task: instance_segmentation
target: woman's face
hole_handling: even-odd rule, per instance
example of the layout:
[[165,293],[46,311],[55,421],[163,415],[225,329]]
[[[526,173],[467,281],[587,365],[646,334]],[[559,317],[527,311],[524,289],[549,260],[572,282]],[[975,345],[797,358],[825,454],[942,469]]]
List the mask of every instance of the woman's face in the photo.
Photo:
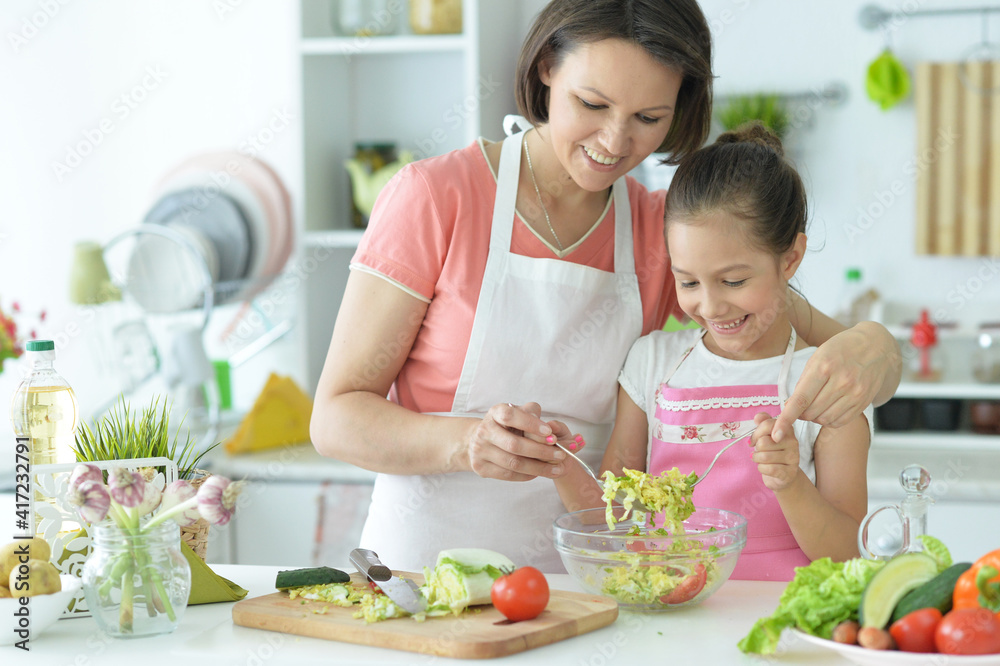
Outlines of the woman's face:
[[754,247],[739,229],[740,222],[724,212],[713,212],[689,221],[674,221],[667,227],[667,241],[680,308],[707,331],[705,342],[711,351],[724,357],[742,360],[771,357],[783,353],[788,340],[787,309],[787,282],[795,273],[805,248],[806,238],[802,233],[792,249],[777,258],[773,254]]
[[549,87],[549,120],[547,124],[549,140],[564,169],[580,188],[594,192],[606,189],[618,178],[634,168],[662,144],[673,118],[682,77],[678,71],[657,62],[642,48],[624,40],[608,39],[596,42],[581,44],[566,54],[562,62],[553,67],[543,64],[540,68],[540,80]]

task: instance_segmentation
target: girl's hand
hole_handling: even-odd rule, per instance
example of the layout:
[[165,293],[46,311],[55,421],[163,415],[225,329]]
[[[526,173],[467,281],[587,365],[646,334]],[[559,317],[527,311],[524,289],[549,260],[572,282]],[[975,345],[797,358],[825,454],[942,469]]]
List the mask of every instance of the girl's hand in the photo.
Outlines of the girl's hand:
[[752,459],[756,463],[765,486],[775,492],[788,489],[799,475],[799,445],[792,430],[779,442],[775,442],[771,435],[777,420],[764,413],[755,415],[755,423],[759,424],[750,441],[753,448]]
[[[539,476],[555,478],[563,473],[563,461],[567,454],[544,440],[549,437],[555,437],[553,427],[540,419],[541,409],[537,403],[528,403],[519,408],[508,403],[502,403],[493,406],[481,421],[477,422],[470,434],[466,448],[469,467],[480,477],[514,481],[527,481]],[[565,424],[558,424],[567,432]]]
[[824,426],[842,427],[863,413],[864,409],[874,402],[887,377],[899,372],[901,360],[898,347],[893,340],[888,347],[878,344],[881,338],[862,324],[837,334],[820,346],[807,363],[793,393],[785,404],[773,430],[773,440],[780,441],[792,432],[792,425],[796,419],[811,421]]

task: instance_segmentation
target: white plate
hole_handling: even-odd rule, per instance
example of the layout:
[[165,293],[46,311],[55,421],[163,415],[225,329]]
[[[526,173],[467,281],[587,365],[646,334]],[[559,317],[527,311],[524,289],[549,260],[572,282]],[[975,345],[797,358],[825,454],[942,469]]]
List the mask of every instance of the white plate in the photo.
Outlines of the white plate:
[[792,632],[804,641],[835,652],[852,662],[864,666],[906,665],[911,666],[1000,666],[1000,654],[972,656],[962,656],[938,654],[908,653],[910,652],[873,650],[854,645],[849,645],[823,639],[793,628]]

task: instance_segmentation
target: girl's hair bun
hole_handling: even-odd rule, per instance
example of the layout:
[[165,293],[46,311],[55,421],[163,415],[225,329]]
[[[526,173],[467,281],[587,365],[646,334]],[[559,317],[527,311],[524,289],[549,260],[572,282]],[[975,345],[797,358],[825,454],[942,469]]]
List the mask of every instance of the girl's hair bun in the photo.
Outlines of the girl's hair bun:
[[762,146],[770,149],[780,156],[784,155],[783,145],[779,137],[771,130],[758,120],[753,120],[745,123],[729,131],[724,132],[716,139],[715,144],[739,143],[745,142]]

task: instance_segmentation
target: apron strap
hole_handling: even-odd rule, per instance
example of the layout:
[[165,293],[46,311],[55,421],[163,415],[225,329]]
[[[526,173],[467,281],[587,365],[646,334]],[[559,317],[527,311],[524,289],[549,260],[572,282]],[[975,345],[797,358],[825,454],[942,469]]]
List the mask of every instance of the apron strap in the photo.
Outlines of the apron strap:
[[[783,358],[777,384],[778,385],[779,399],[782,405],[789,399],[788,382],[797,339],[797,333],[792,325],[788,343]],[[682,355],[674,367],[663,380],[662,384],[667,384],[682,364],[689,356],[692,352],[695,346],[691,345]],[[705,336],[706,330],[702,329],[699,341]]]
[[520,166],[521,150],[524,130],[504,139],[501,149],[490,241],[490,257],[496,252],[509,253],[511,244],[514,220],[516,213],[515,209]]
[[615,215],[615,249],[614,270],[617,275],[635,275],[635,261],[632,229],[630,227],[632,220],[626,180],[623,176],[614,181],[612,189],[612,195],[614,199]]
[[515,130],[515,126],[519,128],[519,132],[525,131],[534,127],[524,117],[516,114],[507,114],[503,119],[502,124],[505,134],[508,137],[516,133]]
[[779,397],[782,408],[789,398],[788,388],[788,380],[795,349],[797,337],[794,326],[790,326],[791,332],[779,375],[778,384]]

